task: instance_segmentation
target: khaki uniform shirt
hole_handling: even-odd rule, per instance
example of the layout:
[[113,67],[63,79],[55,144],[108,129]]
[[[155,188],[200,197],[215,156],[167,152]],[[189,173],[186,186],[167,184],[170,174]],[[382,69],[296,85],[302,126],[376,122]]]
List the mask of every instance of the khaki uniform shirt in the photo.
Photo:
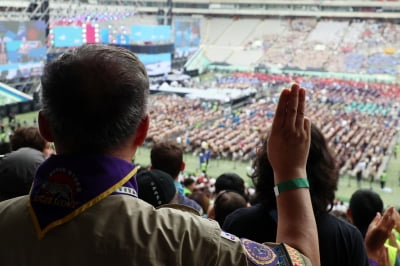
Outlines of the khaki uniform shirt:
[[103,266],[146,265],[253,265],[247,258],[245,249],[240,240],[236,238],[222,235],[218,223],[191,213],[169,208],[155,209],[150,205],[139,199],[123,195],[112,195],[104,199],[68,222],[52,229],[40,240],[37,235],[30,215],[28,211],[28,195],[6,201],[0,203],[0,266],[38,265],[42,266],[85,265]]

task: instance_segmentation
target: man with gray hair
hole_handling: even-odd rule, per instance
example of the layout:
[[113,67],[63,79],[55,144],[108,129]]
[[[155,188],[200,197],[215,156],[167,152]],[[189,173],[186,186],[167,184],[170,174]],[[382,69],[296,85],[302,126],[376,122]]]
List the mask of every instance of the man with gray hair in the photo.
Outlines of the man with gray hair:
[[143,145],[149,125],[149,117],[146,111],[149,83],[145,68],[135,55],[127,50],[113,46],[99,45],[85,45],[63,55],[58,59],[46,65],[42,79],[43,110],[39,114],[39,126],[42,137],[55,144],[57,154],[50,157],[38,168],[30,194],[0,203],[0,260],[2,266],[37,265],[45,266],[50,265],[276,265],[310,265],[319,265],[318,241],[315,222],[308,189],[304,182],[300,184],[293,181],[299,177],[306,178],[305,165],[310,144],[310,122],[304,117],[305,91],[296,85],[282,92],[268,147],[279,193],[277,203],[279,217],[277,239],[278,245],[263,245],[222,232],[217,223],[193,214],[171,208],[158,209],[137,198],[136,168],[132,161],[138,146]]

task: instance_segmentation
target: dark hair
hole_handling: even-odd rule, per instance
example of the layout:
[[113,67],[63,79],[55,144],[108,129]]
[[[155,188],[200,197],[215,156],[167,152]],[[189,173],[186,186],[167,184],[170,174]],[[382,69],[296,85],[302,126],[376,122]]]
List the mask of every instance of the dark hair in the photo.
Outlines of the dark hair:
[[174,178],[178,177],[183,161],[183,153],[181,148],[176,144],[172,142],[167,141],[165,142],[161,142],[157,143],[152,147],[150,157],[151,155],[151,160],[152,168],[161,170],[169,174]]
[[377,212],[383,212],[383,202],[380,196],[375,192],[371,190],[367,189],[360,189],[352,194],[349,205],[349,210],[350,208],[353,223],[360,231],[364,238],[369,225],[374,218]]
[[49,122],[54,139],[68,148],[68,152],[75,153],[87,152],[94,153],[101,153],[110,151],[122,144],[136,131],[146,113],[147,97],[149,89],[149,83],[145,67],[133,53],[128,50],[114,46],[95,44],[89,44],[65,53],[59,58],[47,64],[41,81],[42,85],[43,113]]
[[236,191],[238,193],[243,196],[245,195],[245,187],[243,179],[238,175],[234,173],[223,173],[216,179],[215,186],[215,192],[218,193],[221,191],[226,190]]
[[207,213],[210,205],[210,199],[206,192],[198,191],[194,191],[194,192],[188,195],[187,197],[195,201],[202,207],[203,213]]
[[246,207],[246,199],[240,194],[235,191],[225,190],[219,193],[215,199],[214,202],[215,219],[219,224],[222,228],[222,226],[226,217],[231,213],[237,209],[241,208]]
[[192,178],[186,178],[185,180],[184,178],[183,184],[186,188],[187,187],[195,183],[195,180]]
[[14,132],[10,138],[10,142],[11,150],[15,151],[16,150],[23,147],[29,147],[37,150],[42,152],[45,149],[47,141],[40,135],[38,128],[33,126],[28,126],[30,127],[23,127],[19,128]]
[[[306,167],[307,175],[310,185],[310,191],[312,203],[315,215],[329,211],[328,206],[332,207],[335,197],[335,192],[337,189],[337,185],[339,174],[336,162],[331,152],[323,135],[313,123],[311,129],[311,144]],[[256,201],[262,203],[268,208],[276,208],[276,200],[274,192],[274,176],[272,167],[268,159],[267,150],[267,137],[264,139],[262,147],[257,152],[256,158],[253,164],[254,171],[251,177],[256,188]]]

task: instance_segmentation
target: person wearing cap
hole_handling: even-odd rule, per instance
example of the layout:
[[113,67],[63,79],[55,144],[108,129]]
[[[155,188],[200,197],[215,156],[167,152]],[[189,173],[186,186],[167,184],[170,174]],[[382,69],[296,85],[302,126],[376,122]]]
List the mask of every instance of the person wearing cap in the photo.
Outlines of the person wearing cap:
[[167,204],[178,204],[177,195],[177,191],[174,184],[174,181],[170,175],[162,171],[155,169],[151,170],[146,170],[142,171],[137,175],[138,191],[138,197],[143,200],[156,207]]
[[168,141],[162,141],[155,144],[152,148],[150,153],[151,161],[151,168],[160,170],[165,172],[169,174],[174,179],[174,183],[176,188],[178,192],[178,203],[194,209],[202,214],[202,207],[195,201],[187,197],[184,193],[184,188],[179,180],[179,173],[185,169],[185,163],[183,160],[183,152],[181,148],[175,143]]
[[144,66],[133,53],[120,47],[95,44],[89,44],[67,52],[57,59],[47,64],[42,77],[42,92],[43,108],[39,114],[39,126],[41,134],[46,140],[54,142],[57,153],[49,158],[37,169],[30,195],[0,202],[0,258],[2,266],[37,265],[97,265],[294,265],[319,265],[319,256],[317,231],[307,184],[296,182],[297,178],[306,178],[306,163],[310,142],[310,122],[305,116],[305,91],[296,85],[281,93],[268,144],[268,154],[275,173],[274,178],[279,191],[277,196],[278,222],[276,244],[261,244],[222,232],[218,223],[174,208],[157,209],[137,197],[136,168],[132,161],[138,147],[144,143],[149,126],[149,117],[146,110],[149,82]]

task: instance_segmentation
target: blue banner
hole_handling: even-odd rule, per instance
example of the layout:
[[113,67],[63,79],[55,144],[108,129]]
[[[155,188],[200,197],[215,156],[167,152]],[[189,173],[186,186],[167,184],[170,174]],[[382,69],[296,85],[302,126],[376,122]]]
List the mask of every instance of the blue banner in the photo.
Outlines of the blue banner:
[[54,46],[57,47],[70,47],[81,46],[83,43],[83,32],[81,27],[73,26],[57,26],[53,28],[54,40]]
[[131,37],[133,41],[146,42],[155,42],[153,43],[171,41],[171,27],[167,25],[154,26],[144,25],[136,25],[131,27]]

